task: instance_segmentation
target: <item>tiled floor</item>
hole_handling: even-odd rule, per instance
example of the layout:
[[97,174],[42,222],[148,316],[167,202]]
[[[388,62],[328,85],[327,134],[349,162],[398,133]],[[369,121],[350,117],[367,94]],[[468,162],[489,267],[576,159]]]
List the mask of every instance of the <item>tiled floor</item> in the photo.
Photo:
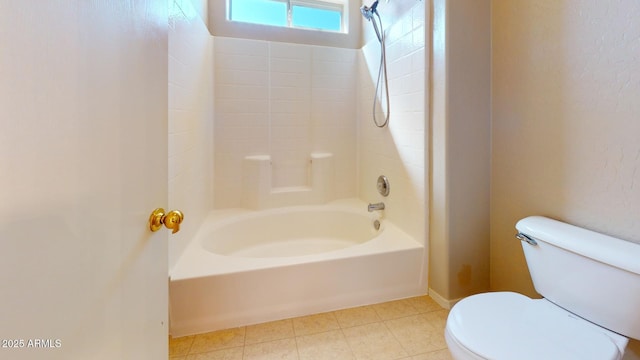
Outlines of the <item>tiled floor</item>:
[[443,360],[451,358],[446,346],[443,333],[448,311],[443,309],[427,296],[423,296],[378,304],[249,326],[178,338],[170,339],[170,359],[175,360],[269,360],[273,359],[310,360],[336,359],[373,360],[390,360],[394,359],[415,360]]

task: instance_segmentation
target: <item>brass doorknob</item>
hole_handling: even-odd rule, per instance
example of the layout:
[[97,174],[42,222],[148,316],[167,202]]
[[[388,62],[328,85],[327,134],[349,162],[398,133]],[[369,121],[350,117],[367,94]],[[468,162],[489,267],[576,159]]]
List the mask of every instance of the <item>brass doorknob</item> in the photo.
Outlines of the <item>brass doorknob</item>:
[[163,224],[169,229],[171,229],[174,234],[180,230],[180,225],[185,217],[182,212],[178,210],[173,210],[166,213],[163,208],[156,208],[151,214],[149,220],[149,226],[150,230],[154,232],[160,229]]

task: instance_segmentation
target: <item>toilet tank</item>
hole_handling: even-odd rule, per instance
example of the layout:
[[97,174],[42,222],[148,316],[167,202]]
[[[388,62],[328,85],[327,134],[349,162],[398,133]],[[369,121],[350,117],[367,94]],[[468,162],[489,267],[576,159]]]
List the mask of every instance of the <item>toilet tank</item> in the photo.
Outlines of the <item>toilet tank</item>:
[[583,318],[615,332],[631,338],[640,339],[640,245],[540,216],[532,216],[519,221],[516,225],[517,231],[536,241],[535,245],[522,241],[523,250],[536,291],[551,302]]

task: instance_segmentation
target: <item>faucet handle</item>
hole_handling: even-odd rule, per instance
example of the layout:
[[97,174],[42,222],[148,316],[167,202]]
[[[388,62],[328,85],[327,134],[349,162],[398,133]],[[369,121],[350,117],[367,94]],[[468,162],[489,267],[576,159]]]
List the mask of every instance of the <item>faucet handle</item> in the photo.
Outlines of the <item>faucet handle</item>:
[[368,211],[371,212],[375,211],[376,210],[384,210],[385,208],[385,204],[382,202],[381,202],[373,204],[369,203],[368,207]]

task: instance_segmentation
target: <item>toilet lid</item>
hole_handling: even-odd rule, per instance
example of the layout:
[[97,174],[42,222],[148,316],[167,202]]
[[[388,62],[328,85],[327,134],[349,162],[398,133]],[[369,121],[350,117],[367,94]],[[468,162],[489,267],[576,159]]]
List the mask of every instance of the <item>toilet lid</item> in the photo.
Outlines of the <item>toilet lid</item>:
[[447,323],[448,331],[468,350],[484,358],[491,359],[517,359],[521,360],[558,359],[591,359],[598,360],[619,359],[621,355],[619,349],[610,337],[605,334],[605,330],[576,316],[544,299],[534,300],[520,294],[509,292],[499,292],[475,295],[464,299],[456,304],[451,311]]

